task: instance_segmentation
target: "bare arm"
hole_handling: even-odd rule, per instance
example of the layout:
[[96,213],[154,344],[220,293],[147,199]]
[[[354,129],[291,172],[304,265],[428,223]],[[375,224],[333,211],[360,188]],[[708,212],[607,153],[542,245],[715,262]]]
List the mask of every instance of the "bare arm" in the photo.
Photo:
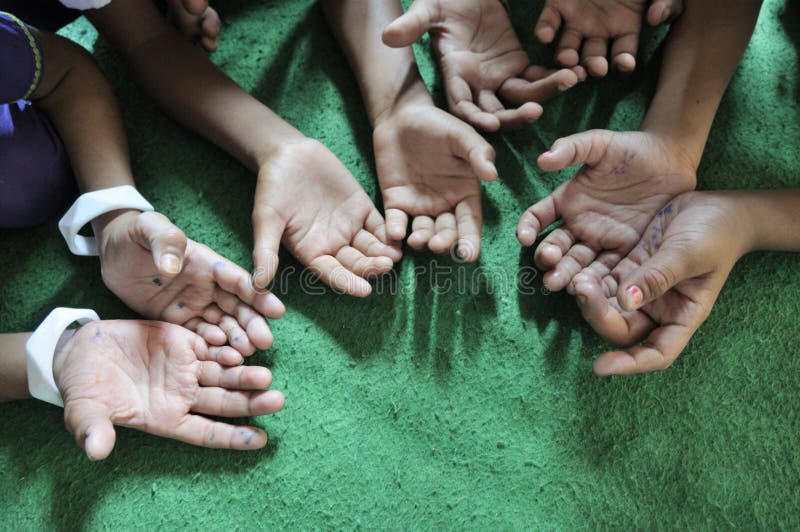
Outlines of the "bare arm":
[[15,334],[0,334],[0,402],[29,398],[26,367],[25,344],[32,333],[17,333]]

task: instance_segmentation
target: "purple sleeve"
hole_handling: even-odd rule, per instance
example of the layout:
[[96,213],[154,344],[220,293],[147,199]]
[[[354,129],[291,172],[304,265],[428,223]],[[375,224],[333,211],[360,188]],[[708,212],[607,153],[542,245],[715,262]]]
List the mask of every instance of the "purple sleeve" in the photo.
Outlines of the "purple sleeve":
[[11,14],[4,12],[0,12],[0,104],[5,104],[29,98],[36,89],[41,78],[42,68],[41,53],[37,42],[24,23]]

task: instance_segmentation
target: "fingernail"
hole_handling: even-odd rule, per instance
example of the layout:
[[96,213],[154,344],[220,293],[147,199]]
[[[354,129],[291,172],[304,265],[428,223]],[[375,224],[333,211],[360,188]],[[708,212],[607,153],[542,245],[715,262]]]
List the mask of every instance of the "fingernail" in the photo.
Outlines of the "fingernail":
[[629,296],[631,302],[633,306],[638,307],[642,303],[643,299],[643,292],[639,287],[635,285],[630,285],[626,290]]
[[544,156],[550,156],[554,154],[554,149],[552,148],[543,153]]
[[564,83],[560,83],[558,86],[559,91],[565,91],[572,87],[571,86],[571,85]]
[[162,269],[165,273],[172,274],[177,274],[181,271],[181,266],[180,261],[176,255],[170,254],[166,254],[162,256],[160,263]]

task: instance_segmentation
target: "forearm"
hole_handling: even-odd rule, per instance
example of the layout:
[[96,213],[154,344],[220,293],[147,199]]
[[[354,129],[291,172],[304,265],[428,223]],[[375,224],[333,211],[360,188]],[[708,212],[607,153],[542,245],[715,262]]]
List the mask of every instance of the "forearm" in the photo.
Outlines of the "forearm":
[[323,0],[322,5],[329,23],[346,56],[357,79],[372,126],[383,116],[405,102],[433,103],[430,95],[422,80],[411,48],[390,48],[382,43],[382,30],[403,13],[399,0]]
[[657,90],[640,129],[658,134],[679,145],[697,167],[700,161],[719,103],[746,48],[758,17],[762,0],[744,0],[733,2],[718,0],[686,0],[684,13],[672,27],[666,43]]
[[783,251],[800,252],[800,189],[788,190],[765,190],[732,192],[740,203],[742,212],[746,214],[747,223],[752,227],[752,243],[750,247],[752,251]]
[[166,113],[179,122],[212,142],[236,158],[251,170],[256,172],[278,145],[303,139],[302,134],[238,86],[210,61],[205,53],[193,45],[167,22],[150,1],[134,0],[116,0],[104,8],[93,12],[88,17],[125,59],[144,88]]
[[33,30],[42,49],[44,77],[32,97],[38,107],[43,110],[55,127],[63,142],[80,189],[84,192],[117,186],[134,184],[130,166],[127,142],[122,123],[122,118],[111,87],[90,56],[78,46],[56,35]]
[[27,381],[26,358],[25,345],[32,333],[17,333],[15,334],[0,334],[0,402],[30,398]]

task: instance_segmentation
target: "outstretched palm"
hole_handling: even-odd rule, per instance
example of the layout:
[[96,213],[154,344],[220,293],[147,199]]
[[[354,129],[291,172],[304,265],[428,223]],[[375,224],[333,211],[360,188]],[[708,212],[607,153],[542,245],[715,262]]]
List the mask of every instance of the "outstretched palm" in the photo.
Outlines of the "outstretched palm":
[[388,271],[401,256],[400,250],[388,243],[384,220],[362,188],[343,164],[318,141],[307,140],[288,145],[275,154],[259,174],[253,217],[255,236],[254,261],[256,266],[255,281],[257,286],[264,287],[272,280],[277,267],[279,246],[281,241],[300,262],[307,266],[327,284],[348,294],[364,297],[371,292],[371,285],[365,280]]
[[412,232],[408,239],[409,245],[417,249],[427,246],[434,252],[445,253],[458,243],[461,259],[475,261],[479,255],[482,218],[479,177],[490,181],[496,178],[493,148],[467,124],[429,105],[412,106],[404,108],[381,122],[375,129],[374,140],[378,177],[383,196],[388,234],[393,240],[402,240],[405,236],[409,217],[413,217]]
[[208,347],[200,337],[182,327],[162,322],[127,321],[102,321],[88,324],[78,330],[66,344],[58,350],[54,359],[54,376],[64,401],[67,426],[92,459],[102,459],[112,451],[115,439],[113,423],[200,446],[241,449],[258,449],[266,444],[266,433],[254,427],[238,427],[211,420],[198,414],[229,417],[239,417],[275,413],[283,407],[284,397],[279,391],[265,391],[271,382],[271,373],[264,367],[232,366],[242,362],[241,355],[229,347]]
[[[102,275],[105,283],[122,301],[145,317],[176,323],[195,331],[210,343],[217,345],[227,342],[244,354],[250,354],[257,348],[265,349],[272,344],[273,337],[263,317],[278,318],[284,313],[284,306],[273,294],[258,293],[252,286],[247,272],[205,246],[185,237],[181,231],[159,213],[124,213],[109,222],[102,231],[100,242]],[[163,261],[165,257],[170,257],[173,263]]]
[[696,182],[694,166],[680,150],[651,134],[639,132],[618,133],[600,130],[594,130],[557,140],[550,151],[539,157],[539,165],[545,170],[552,171],[576,164],[585,163],[575,177],[562,184],[551,194],[528,209],[521,217],[517,231],[520,242],[527,246],[533,245],[540,231],[557,220],[562,219],[564,224],[548,235],[537,248],[535,258],[537,266],[548,271],[543,280],[549,289],[556,291],[564,288],[580,270],[588,266],[596,259],[611,268],[636,245],[642,233],[658,210],[677,194],[693,189]]
[[[498,0],[415,0],[408,12],[388,26],[383,36],[386,44],[397,47],[410,45],[427,32],[431,31],[432,43],[441,65],[449,108],[451,112],[475,126],[486,130],[495,131],[502,127],[512,127],[533,121],[541,115],[542,109],[538,102],[546,101],[574,85],[585,76],[583,69],[552,71],[530,64],[530,59],[523,49],[504,8]],[[518,108],[506,109],[501,99]]]

